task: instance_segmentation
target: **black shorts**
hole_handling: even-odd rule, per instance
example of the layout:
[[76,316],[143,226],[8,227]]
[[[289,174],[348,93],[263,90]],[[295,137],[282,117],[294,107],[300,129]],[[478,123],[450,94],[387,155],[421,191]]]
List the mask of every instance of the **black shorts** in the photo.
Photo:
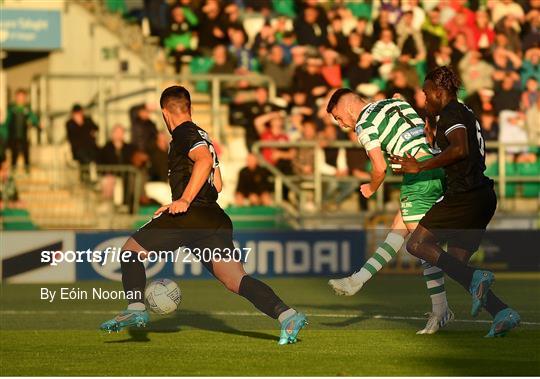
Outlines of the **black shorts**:
[[[232,222],[227,214],[216,204],[205,206],[191,205],[186,213],[172,215],[167,211],[152,219],[133,234],[132,238],[147,251],[175,251],[181,247],[188,247],[192,253],[206,249],[214,250],[219,254],[224,251],[234,251]],[[212,274],[212,263],[207,260],[200,260]]]
[[496,196],[492,183],[474,190],[464,193],[445,195],[441,201],[435,203],[420,222],[420,225],[427,229],[437,237],[440,242],[447,242],[449,247],[457,247],[473,253],[478,250],[486,228],[495,213],[497,202]]

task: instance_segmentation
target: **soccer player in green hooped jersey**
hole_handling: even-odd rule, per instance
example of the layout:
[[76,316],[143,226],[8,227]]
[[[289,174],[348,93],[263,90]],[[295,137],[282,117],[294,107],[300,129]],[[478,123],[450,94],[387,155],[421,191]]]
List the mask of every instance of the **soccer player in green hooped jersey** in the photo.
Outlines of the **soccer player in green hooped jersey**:
[[[400,99],[387,99],[370,103],[349,89],[343,88],[335,91],[329,101],[326,109],[343,128],[354,128],[359,142],[365,149],[372,164],[371,181],[360,186],[361,194],[367,198],[371,197],[383,183],[387,169],[387,165],[383,152],[389,155],[403,156],[407,153],[419,160],[424,160],[433,157],[424,132],[425,125],[423,121],[409,104]],[[369,279],[391,261],[397,254],[409,233],[412,233],[424,215],[443,194],[444,188],[444,172],[438,169],[424,172],[420,175],[405,175],[401,187],[400,201],[401,207],[393,222],[391,231],[385,240],[359,271],[346,278],[329,280],[329,284],[337,294],[350,296],[358,292]],[[452,320],[454,316],[447,303],[443,273],[439,268],[432,266],[426,262],[422,262],[425,281],[432,301],[432,309],[425,328],[417,332],[421,334],[432,334]]]

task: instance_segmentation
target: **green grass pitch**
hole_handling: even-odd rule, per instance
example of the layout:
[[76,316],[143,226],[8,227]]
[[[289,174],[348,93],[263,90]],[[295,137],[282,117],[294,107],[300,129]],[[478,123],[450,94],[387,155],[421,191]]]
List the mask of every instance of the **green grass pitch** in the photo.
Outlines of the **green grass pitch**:
[[[299,344],[285,346],[277,346],[278,323],[260,314],[244,299],[228,292],[213,280],[180,281],[183,297],[180,311],[167,317],[154,316],[148,328],[107,334],[97,331],[98,325],[124,306],[122,301],[99,300],[45,302],[39,300],[40,285],[1,285],[0,375],[114,375],[118,376],[141,375],[216,375],[265,376],[378,375],[461,375],[522,375],[535,376],[540,374],[540,274],[530,274],[498,274],[495,291],[522,314],[523,325],[505,338],[491,339],[482,338],[489,328],[489,315],[484,311],[474,323],[469,315],[470,299],[461,287],[447,280],[448,297],[457,320],[434,336],[419,336],[414,333],[424,325],[423,313],[430,310],[430,302],[421,277],[380,275],[355,296],[349,298],[333,296],[324,278],[266,280],[287,303],[308,314],[310,324],[300,335]],[[95,287],[119,289],[120,283],[102,282],[78,282],[73,287],[84,289]],[[47,286],[55,289],[61,285]]]

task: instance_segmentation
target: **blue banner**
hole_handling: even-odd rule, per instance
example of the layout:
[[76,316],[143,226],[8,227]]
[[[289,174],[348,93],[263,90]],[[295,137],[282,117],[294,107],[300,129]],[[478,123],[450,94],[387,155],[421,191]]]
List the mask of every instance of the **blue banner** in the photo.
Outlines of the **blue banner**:
[[[364,262],[365,252],[365,233],[361,231],[240,231],[235,233],[235,245],[246,259],[244,266],[247,273],[259,276],[273,277],[342,275],[350,273]],[[98,279],[121,280],[120,261],[112,259],[113,254],[118,254],[120,249],[129,236],[130,232],[92,232],[92,233],[76,233],[76,251],[101,252],[109,256],[108,262],[78,262],[76,266],[76,276],[77,280]],[[182,250],[178,255],[164,256],[146,263],[147,277],[188,278],[207,278],[211,276],[194,254]]]
[[61,48],[61,18],[60,11],[54,10],[34,10],[12,9],[2,9],[0,28],[0,42],[4,50],[31,50],[44,51],[57,49]]

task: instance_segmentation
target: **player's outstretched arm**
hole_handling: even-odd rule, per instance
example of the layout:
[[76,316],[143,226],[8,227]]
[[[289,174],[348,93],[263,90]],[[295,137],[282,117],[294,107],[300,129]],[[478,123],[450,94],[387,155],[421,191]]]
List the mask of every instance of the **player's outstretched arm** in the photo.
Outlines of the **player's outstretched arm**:
[[416,173],[436,168],[445,167],[461,160],[468,156],[467,130],[464,128],[459,128],[446,135],[450,144],[445,150],[435,157],[421,162],[418,161],[408,153],[406,157],[391,156],[390,159],[393,164],[400,165],[397,167],[393,167],[394,173]]

